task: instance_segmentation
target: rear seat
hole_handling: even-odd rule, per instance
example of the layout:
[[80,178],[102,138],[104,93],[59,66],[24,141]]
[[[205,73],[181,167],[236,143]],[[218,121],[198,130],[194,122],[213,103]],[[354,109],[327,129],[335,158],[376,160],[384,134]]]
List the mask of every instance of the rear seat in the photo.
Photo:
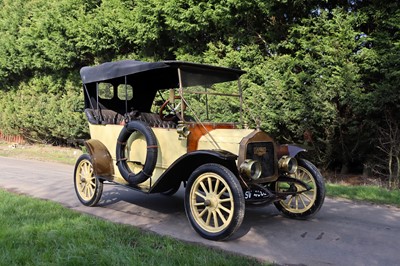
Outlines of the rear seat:
[[124,119],[124,117],[118,113],[112,110],[104,109],[95,110],[91,109],[85,109],[85,113],[87,117],[89,122],[92,124],[120,124]]
[[[99,111],[91,109],[85,109],[85,113],[88,119],[91,124],[119,124],[124,121],[124,117],[120,114],[112,110],[104,109],[100,109]],[[140,113],[134,117],[131,117],[132,120],[136,120],[146,122],[150,127],[169,128],[176,128],[176,123],[172,121],[163,121],[158,114],[152,113]]]

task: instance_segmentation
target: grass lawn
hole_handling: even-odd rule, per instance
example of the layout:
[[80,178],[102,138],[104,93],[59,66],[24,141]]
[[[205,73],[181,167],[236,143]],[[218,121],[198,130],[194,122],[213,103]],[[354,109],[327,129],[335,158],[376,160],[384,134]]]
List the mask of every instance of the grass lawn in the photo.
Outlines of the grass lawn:
[[4,142],[0,142],[0,156],[17,158],[24,159],[30,159],[44,161],[48,161],[68,164],[73,165],[76,161],[78,157],[82,154],[82,151],[79,149],[40,144],[34,145],[25,145],[15,144]]
[[261,265],[261,261],[212,249],[202,246],[186,243],[167,237],[163,237],[149,232],[145,232],[130,226],[112,223],[98,218],[82,214],[65,208],[57,203],[36,199],[21,195],[16,195],[0,189],[0,265],[116,265]]
[[326,183],[327,196],[332,197],[337,197],[350,199],[352,200],[365,201],[378,204],[386,204],[395,206],[400,207],[400,190],[389,190],[385,188],[376,186],[364,185],[359,185],[353,186],[336,184],[330,183]]

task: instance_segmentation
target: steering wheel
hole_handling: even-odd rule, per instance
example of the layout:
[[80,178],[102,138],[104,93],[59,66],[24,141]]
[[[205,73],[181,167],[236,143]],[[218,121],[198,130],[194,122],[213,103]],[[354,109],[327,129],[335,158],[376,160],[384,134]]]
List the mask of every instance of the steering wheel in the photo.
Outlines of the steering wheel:
[[[174,107],[170,105],[170,100],[168,99],[162,104],[159,111],[159,115],[162,121],[171,121],[177,118],[180,119],[180,115],[179,110],[181,106],[181,102],[180,102]],[[164,114],[164,112],[168,106],[169,110],[170,109],[167,114]],[[175,96],[174,99],[181,99],[181,97],[179,96]]]

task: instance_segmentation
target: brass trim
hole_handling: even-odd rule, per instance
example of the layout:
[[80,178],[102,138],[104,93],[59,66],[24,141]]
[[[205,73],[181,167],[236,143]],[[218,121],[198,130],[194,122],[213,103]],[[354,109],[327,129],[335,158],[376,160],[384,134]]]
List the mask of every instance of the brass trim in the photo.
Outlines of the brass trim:
[[247,146],[249,143],[266,142],[270,142],[273,144],[274,148],[274,175],[265,177],[260,177],[259,179],[252,181],[258,183],[270,182],[275,181],[278,177],[277,151],[277,146],[274,141],[273,138],[263,131],[259,129],[257,129],[248,135],[249,136],[244,137],[240,143],[239,153],[237,165],[239,169],[241,164],[245,161],[246,157]]

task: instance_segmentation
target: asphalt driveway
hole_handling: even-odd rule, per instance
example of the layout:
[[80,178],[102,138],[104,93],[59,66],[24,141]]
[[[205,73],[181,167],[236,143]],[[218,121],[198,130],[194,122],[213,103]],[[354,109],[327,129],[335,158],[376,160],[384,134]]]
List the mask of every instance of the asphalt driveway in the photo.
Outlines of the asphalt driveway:
[[185,215],[183,203],[184,188],[181,188],[175,196],[148,195],[110,184],[105,186],[102,198],[98,207],[85,207],[77,200],[73,186],[73,167],[67,165],[0,157],[0,186],[8,190],[58,202],[69,208],[113,221],[132,225],[164,235],[168,235],[184,241],[199,243],[255,257],[282,265],[400,265],[400,209],[396,208],[327,198],[321,210],[314,219],[306,221],[293,220],[282,217],[273,206],[254,207],[246,205],[246,213],[242,226],[232,239],[224,242],[215,242],[206,240],[197,235],[190,226]]

